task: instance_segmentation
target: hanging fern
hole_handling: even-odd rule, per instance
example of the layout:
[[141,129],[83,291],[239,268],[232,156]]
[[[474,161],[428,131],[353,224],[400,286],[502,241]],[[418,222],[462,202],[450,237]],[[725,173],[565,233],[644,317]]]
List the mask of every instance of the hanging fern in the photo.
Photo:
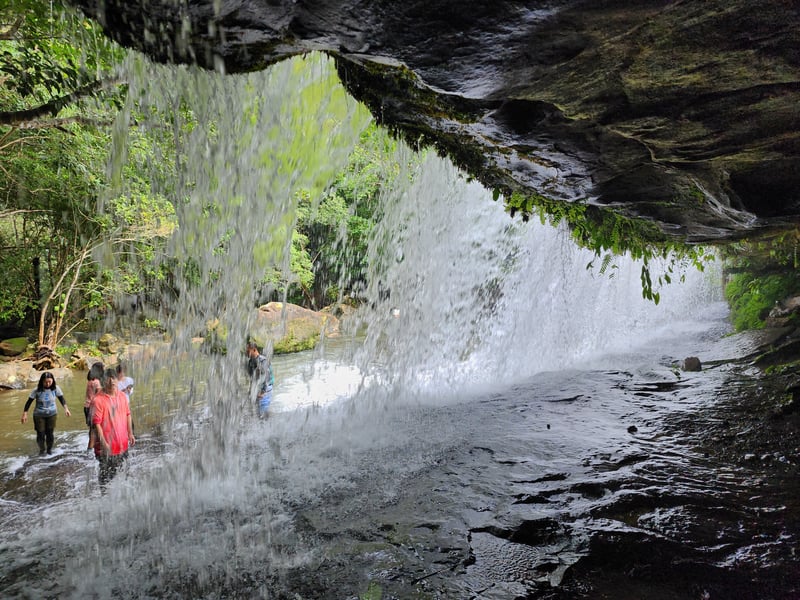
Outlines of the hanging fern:
[[[558,225],[565,222],[575,243],[594,252],[596,258],[601,258],[598,272],[604,276],[613,265],[613,257],[627,254],[635,260],[642,261],[641,281],[643,297],[658,304],[660,300],[659,288],[672,282],[676,266],[680,266],[681,270],[692,267],[702,271],[705,263],[715,259],[700,246],[694,246],[666,237],[654,223],[641,219],[633,219],[622,216],[610,210],[575,202],[556,201],[537,194],[527,195],[515,191],[503,197],[508,213],[513,217],[519,213],[525,222],[533,214],[538,214],[542,224]],[[654,280],[650,272],[650,262],[657,258],[667,261],[666,271]],[[502,193],[500,189],[494,189],[495,200]],[[594,268],[594,259],[587,264],[587,269]],[[685,280],[682,274],[680,280]]]

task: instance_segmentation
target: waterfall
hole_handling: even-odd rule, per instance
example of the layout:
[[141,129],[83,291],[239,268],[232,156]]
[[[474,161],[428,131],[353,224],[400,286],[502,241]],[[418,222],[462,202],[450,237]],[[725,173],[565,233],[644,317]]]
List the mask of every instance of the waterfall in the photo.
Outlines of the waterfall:
[[[437,389],[461,390],[510,383],[542,371],[584,367],[612,352],[631,352],[667,334],[708,320],[708,310],[723,311],[720,269],[713,262],[702,272],[684,265],[674,277],[675,281],[661,290],[662,300],[658,305],[642,297],[641,263],[626,256],[617,257],[610,268],[600,274],[593,252],[576,247],[564,225],[554,227],[535,218],[526,223],[510,217],[481,184],[471,182],[450,163],[429,153],[406,189],[390,189],[385,200],[385,215],[377,235],[374,256],[389,254],[392,258],[372,280],[390,293],[382,302],[379,289],[372,289],[375,309],[364,317],[370,333],[362,350],[362,362],[379,361],[384,375],[398,386],[398,394],[435,393]],[[654,275],[667,269],[669,258],[651,264]]]
[[[178,108],[187,101],[200,123],[213,123],[213,127],[193,131],[185,148],[186,168],[176,186],[179,227],[171,250],[198,265],[199,286],[182,289],[167,324],[174,340],[160,367],[198,382],[185,393],[184,414],[206,409],[202,419],[165,433],[172,442],[163,453],[133,459],[132,474],[114,481],[106,496],[78,497],[45,510],[46,528],[20,531],[2,555],[24,548],[53,577],[17,582],[31,596],[108,597],[111,578],[115,597],[197,596],[271,597],[270,580],[318,559],[319,549],[295,521],[295,511],[324,494],[380,494],[391,500],[399,491],[391,485],[433,464],[461,433],[457,425],[410,409],[477,399],[543,371],[587,368],[611,354],[636,354],[636,348],[699,323],[721,303],[721,283],[713,264],[704,273],[686,269],[685,280],[663,288],[659,306],[641,297],[640,264],[623,255],[605,274],[587,267],[594,255],[575,246],[564,228],[510,218],[490,192],[430,151],[419,161],[400,160],[414,169],[383,197],[383,216],[370,247],[373,271],[366,302],[352,324],[352,366],[361,377],[349,397],[326,408],[311,400],[309,407],[281,413],[264,423],[241,417],[241,358],[234,349],[242,346],[249,324],[254,274],[268,267],[285,268],[295,192],[301,188],[321,190],[345,159],[366,117],[345,101],[318,97],[332,68],[326,62],[304,69],[301,61],[274,66],[265,73],[227,79],[182,68],[157,68],[160,94],[153,94],[154,75],[146,69],[133,78],[131,100]],[[190,341],[213,315],[229,329],[229,355],[202,359]],[[16,556],[10,569],[25,569],[28,560]],[[379,490],[370,486],[378,474],[385,477]]]

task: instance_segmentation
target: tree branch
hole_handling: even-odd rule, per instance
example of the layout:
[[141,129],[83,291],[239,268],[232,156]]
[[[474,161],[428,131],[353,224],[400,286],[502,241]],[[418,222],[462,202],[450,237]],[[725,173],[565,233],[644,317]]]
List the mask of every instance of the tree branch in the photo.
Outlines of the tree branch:
[[116,78],[101,80],[96,80],[79,88],[72,92],[59,97],[37,107],[18,111],[6,111],[0,112],[0,125],[14,125],[20,128],[33,128],[28,124],[48,115],[55,117],[61,109],[84,97],[89,96],[100,90],[119,84],[123,82]]
[[14,36],[21,27],[25,20],[25,16],[21,14],[14,23],[10,24],[8,28],[4,31],[0,31],[0,40],[6,41],[8,40],[12,40]]
[[52,211],[41,209],[5,209],[0,211],[0,219],[4,219],[12,217],[16,215],[22,214],[43,213],[49,213]]
[[56,119],[29,121],[16,125],[17,130],[24,130],[48,128],[59,128],[72,123],[77,123],[85,125],[89,125],[99,127],[110,127],[114,122],[94,119],[82,116],[73,116]]
[[26,137],[21,137],[15,138],[10,141],[0,144],[0,152],[4,151],[9,147],[16,144],[23,144],[34,139],[39,136],[30,136]]

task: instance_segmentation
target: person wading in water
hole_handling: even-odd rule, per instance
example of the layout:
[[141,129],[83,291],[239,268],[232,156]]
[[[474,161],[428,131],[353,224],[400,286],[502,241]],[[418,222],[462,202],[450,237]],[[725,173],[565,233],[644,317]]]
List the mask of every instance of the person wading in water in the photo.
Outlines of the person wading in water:
[[57,385],[53,373],[45,372],[41,376],[37,387],[31,393],[25,405],[21,418],[21,424],[27,423],[28,409],[35,400],[36,404],[33,413],[34,426],[37,436],[37,443],[41,454],[51,454],[54,443],[54,433],[57,417],[56,398],[62,404],[66,416],[70,417],[71,413],[67,405],[61,388]]
[[100,487],[103,491],[106,485],[116,474],[127,458],[129,447],[135,443],[129,406],[128,401],[124,393],[118,389],[115,369],[106,369],[103,376],[102,389],[94,396],[92,410],[92,423],[95,433],[95,455],[100,465],[99,476]]
[[260,352],[255,342],[247,342],[246,351],[248,357],[247,366],[248,373],[251,379],[251,398],[255,392],[257,410],[258,416],[262,418],[266,417],[271,400],[274,381],[274,377],[273,372],[269,358]]

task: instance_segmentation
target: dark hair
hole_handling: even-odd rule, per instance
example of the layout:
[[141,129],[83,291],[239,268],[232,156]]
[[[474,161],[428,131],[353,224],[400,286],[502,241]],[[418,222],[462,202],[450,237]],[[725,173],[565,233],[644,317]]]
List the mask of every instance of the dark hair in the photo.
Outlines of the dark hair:
[[91,380],[95,379],[99,380],[102,378],[104,370],[104,365],[100,360],[92,364],[87,375],[87,380]]
[[116,365],[116,374],[118,375],[125,370],[123,365],[121,362]]
[[56,381],[54,376],[52,372],[43,372],[40,378],[37,388],[38,391],[44,391],[45,387],[44,383],[47,378],[52,378],[52,385],[50,389],[55,390],[56,386]]
[[116,370],[112,368],[109,368],[104,371],[101,383],[103,388],[104,388],[109,379],[116,378]]
[[250,342],[247,342],[246,348],[248,351],[252,349],[254,349],[259,352],[259,349],[257,343],[253,341],[248,341]]

